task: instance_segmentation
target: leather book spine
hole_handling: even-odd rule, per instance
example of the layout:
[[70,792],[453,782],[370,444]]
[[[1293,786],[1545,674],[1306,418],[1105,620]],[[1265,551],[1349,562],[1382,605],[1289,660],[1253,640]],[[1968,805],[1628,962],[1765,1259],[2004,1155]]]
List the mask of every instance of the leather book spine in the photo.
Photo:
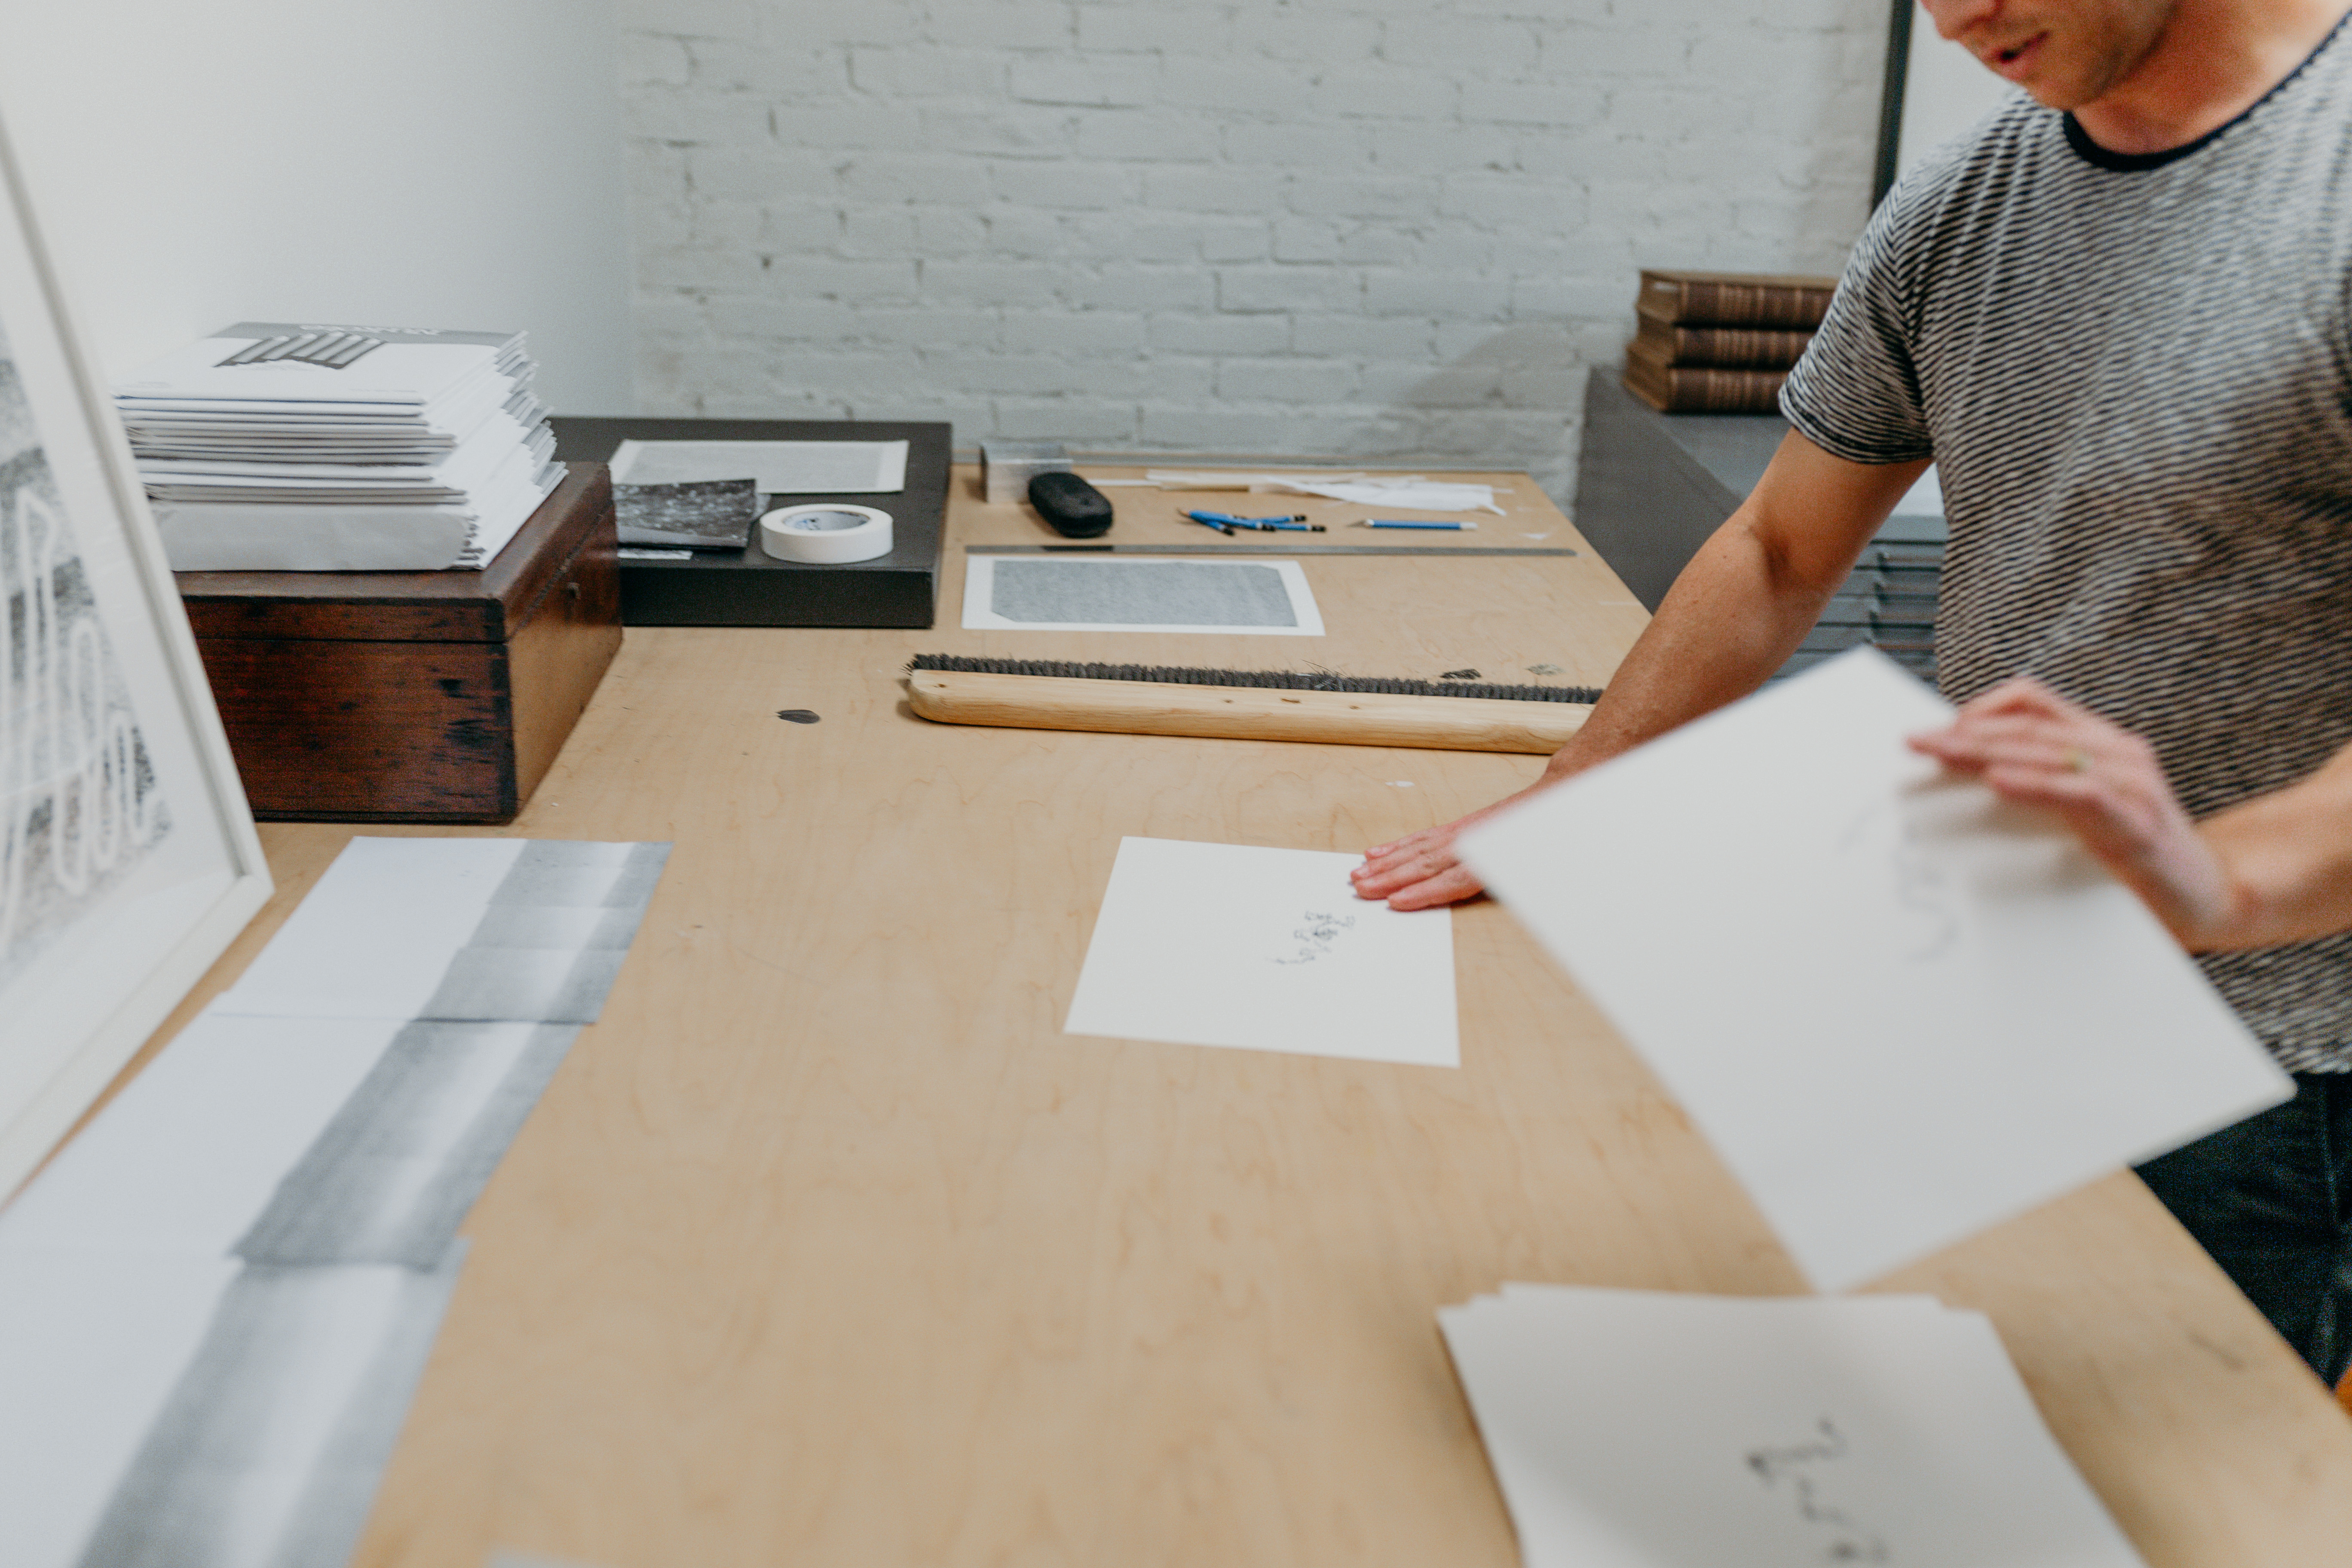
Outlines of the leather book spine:
[[1637,318],[1637,339],[1668,365],[1738,369],[1786,370],[1796,364],[1812,338],[1810,331],[1679,326],[1646,316]]
[[1665,413],[1777,414],[1778,395],[1788,373],[1777,371],[1668,365],[1643,351],[1638,342],[1629,345],[1623,380],[1627,389],[1653,407]]
[[1831,288],[1679,277],[1645,271],[1636,302],[1641,313],[1673,324],[1809,331],[1820,325],[1834,291]]

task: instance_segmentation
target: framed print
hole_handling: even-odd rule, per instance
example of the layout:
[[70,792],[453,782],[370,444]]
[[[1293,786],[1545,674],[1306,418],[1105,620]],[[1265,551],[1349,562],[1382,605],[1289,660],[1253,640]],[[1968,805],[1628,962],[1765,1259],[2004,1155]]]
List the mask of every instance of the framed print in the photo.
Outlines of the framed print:
[[258,910],[271,890],[268,871],[189,628],[107,390],[74,333],[4,132],[0,132],[0,1197],[15,1189]]

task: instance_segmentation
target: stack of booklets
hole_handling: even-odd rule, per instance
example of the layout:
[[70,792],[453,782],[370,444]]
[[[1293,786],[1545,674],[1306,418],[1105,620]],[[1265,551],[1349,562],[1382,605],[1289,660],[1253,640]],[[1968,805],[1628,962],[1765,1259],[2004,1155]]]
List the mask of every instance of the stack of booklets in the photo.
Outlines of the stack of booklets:
[[535,370],[522,334],[241,322],[149,365],[117,386],[116,400],[172,565],[175,570],[476,570],[488,563],[562,479],[545,407],[531,391]]
[[1633,394],[1663,412],[1773,413],[1781,384],[1804,351],[1827,310],[1836,281],[1832,278],[1643,269],[1636,304],[1638,331],[1627,348],[1624,384]]

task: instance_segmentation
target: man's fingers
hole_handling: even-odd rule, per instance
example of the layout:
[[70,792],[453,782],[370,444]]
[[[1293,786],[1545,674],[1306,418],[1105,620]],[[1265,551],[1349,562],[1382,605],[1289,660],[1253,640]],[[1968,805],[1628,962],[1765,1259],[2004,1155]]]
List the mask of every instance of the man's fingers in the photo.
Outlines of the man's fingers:
[[1456,822],[1435,825],[1407,834],[1396,840],[1367,849],[1365,854],[1367,861],[1376,861],[1418,852],[1430,847],[1448,845],[1460,828],[1474,818],[1465,818]]
[[1467,900],[1483,893],[1483,885],[1467,868],[1457,863],[1441,873],[1394,893],[1387,900],[1390,907],[1401,912],[1436,907]]
[[1358,868],[1351,875],[1359,897],[1375,900],[1386,899],[1402,889],[1442,873],[1458,864],[1449,843],[1413,849]]

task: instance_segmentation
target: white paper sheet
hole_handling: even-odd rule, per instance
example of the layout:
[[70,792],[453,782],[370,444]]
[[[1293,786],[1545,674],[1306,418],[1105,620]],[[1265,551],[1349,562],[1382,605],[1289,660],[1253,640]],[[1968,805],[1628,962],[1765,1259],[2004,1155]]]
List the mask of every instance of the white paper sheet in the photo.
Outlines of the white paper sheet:
[[1826,1563],[1902,1568],[2140,1568],[2140,1560],[2049,1435],[1987,1319],[1916,1300],[1790,1299],[1749,1301],[1647,1292],[1512,1287],[1437,1315],[1517,1531],[1526,1568],[1811,1568]]
[[455,1284],[463,1252],[461,1243],[437,1268],[247,1268],[225,1294],[207,1333],[100,1516],[78,1568],[274,1568],[346,1563],[357,1539]]
[[206,1014],[191,1024],[0,1215],[0,1246],[218,1257],[276,1264],[436,1264],[577,1031],[571,1026],[247,1017]]
[[215,1013],[250,1016],[591,1023],[623,957],[667,846],[503,838],[355,837],[236,984],[213,1004]]
[[239,1270],[234,1259],[150,1257],[0,1247],[0,1521],[5,1521],[5,1559],[11,1568],[75,1568],[88,1538],[210,1327],[217,1303]]
[[1148,470],[1145,480],[1091,481],[1097,483],[1150,484],[1167,490],[1244,490],[1255,493],[1305,494],[1395,510],[1453,512],[1481,510],[1506,515],[1494,500],[1494,487],[1482,483],[1430,479],[1419,475],[1370,475],[1360,473],[1220,473],[1178,470]]
[[23,1247],[225,1257],[270,1201],[278,1186],[373,1068],[402,1026],[398,1021],[246,1018],[206,1014],[193,1022],[0,1214],[0,1249]]
[[1347,874],[1360,858],[1344,854],[1129,837],[1122,840],[1065,1026],[1069,1033],[1447,1067],[1459,1065],[1450,914],[1443,910],[1405,914],[1355,899]]
[[908,442],[799,442],[646,441],[623,441],[610,461],[614,484],[648,485],[752,478],[762,495],[893,493],[904,491]]
[[500,881],[520,854],[523,840],[501,838],[359,838],[354,837],[238,981],[212,1005],[220,1014],[408,1018],[415,1016],[480,919]]
[[1834,1290],[1865,1280],[2095,1178],[2288,1098],[2293,1087],[2141,904],[2093,861],[2056,819],[2000,806],[1982,785],[1944,780],[1903,738],[1948,721],[1950,708],[1881,654],[1852,652],[1574,779],[1462,837],[1463,857],[1607,1013],[1700,1125],[1817,1287]]
[[[967,558],[962,625],[966,629],[995,629],[1321,637],[1325,626],[1299,563],[1286,560],[1214,561],[1193,557],[1002,557],[973,555]],[[1083,606],[1097,603],[1128,606],[1103,616],[1089,614]],[[1100,595],[1086,592],[1093,579],[1106,585]]]

